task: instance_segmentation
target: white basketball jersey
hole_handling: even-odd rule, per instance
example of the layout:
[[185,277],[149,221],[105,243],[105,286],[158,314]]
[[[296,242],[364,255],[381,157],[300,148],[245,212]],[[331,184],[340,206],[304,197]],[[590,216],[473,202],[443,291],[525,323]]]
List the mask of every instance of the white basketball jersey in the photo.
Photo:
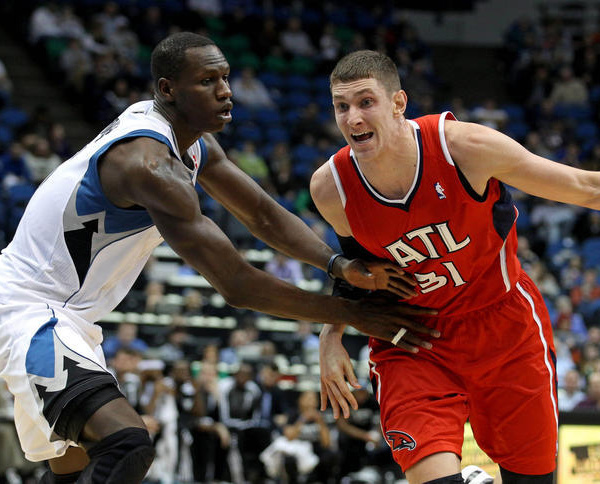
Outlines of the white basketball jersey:
[[[121,140],[142,137],[153,138],[167,145],[174,156],[182,159],[170,124],[154,110],[152,101],[144,101],[132,105],[77,154],[57,168],[41,185],[30,200],[13,240],[0,255],[0,304],[44,302],[53,307],[59,306],[90,322],[95,322],[113,309],[125,296],[142,270],[153,249],[163,241],[146,209],[119,209],[106,198],[100,184],[97,161],[113,145]],[[194,169],[188,169],[191,184],[195,183],[197,173],[207,157],[205,143],[200,138],[186,152],[194,163]]]

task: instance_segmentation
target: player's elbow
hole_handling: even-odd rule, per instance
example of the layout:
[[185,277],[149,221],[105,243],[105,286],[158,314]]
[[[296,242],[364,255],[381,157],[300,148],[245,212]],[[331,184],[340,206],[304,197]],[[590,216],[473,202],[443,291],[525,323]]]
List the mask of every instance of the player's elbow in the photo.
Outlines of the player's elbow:
[[252,298],[250,293],[242,288],[238,287],[235,283],[230,286],[220,288],[219,292],[224,299],[227,305],[234,307],[234,308],[245,309],[250,307]]

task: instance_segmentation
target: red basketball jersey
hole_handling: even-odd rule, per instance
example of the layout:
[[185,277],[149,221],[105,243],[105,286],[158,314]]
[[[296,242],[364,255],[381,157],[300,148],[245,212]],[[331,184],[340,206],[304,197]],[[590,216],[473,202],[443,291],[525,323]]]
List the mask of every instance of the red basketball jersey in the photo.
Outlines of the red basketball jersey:
[[479,196],[471,187],[450,156],[445,140],[444,125],[446,119],[456,119],[450,112],[439,115],[429,115],[409,121],[415,131],[418,148],[418,156],[416,174],[409,192],[400,200],[391,200],[383,196],[372,187],[362,173],[349,146],[342,148],[329,161],[354,238],[367,250],[378,257],[396,260],[404,270],[413,274],[419,285],[419,294],[408,303],[437,309],[441,315],[459,314],[482,308],[499,300],[514,286],[522,269],[516,255],[517,239],[515,223],[518,213],[505,186],[495,178],[490,180],[483,196]]

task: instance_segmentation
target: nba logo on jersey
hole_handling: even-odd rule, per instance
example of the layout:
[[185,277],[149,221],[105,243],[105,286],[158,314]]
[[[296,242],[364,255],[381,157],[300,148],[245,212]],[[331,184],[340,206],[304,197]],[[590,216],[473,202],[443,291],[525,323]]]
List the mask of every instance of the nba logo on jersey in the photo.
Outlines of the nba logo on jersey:
[[444,194],[444,189],[441,185],[440,182],[436,182],[435,186],[434,187],[437,193],[439,199],[445,199],[446,197],[445,192]]

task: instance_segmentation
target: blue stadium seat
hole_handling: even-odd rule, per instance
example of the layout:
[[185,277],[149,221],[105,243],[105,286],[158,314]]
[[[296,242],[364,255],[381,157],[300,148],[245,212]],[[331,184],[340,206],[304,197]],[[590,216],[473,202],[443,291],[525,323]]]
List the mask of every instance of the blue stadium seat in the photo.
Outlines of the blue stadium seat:
[[557,104],[554,108],[554,115],[559,118],[572,120],[579,121],[583,121],[591,119],[592,111],[590,107],[586,105],[577,105],[561,104]]
[[319,94],[324,94],[330,96],[330,83],[329,76],[316,76],[310,80],[314,91]]
[[272,72],[265,71],[261,73],[257,76],[263,83],[268,89],[281,89],[284,84],[284,78],[279,74]]
[[506,127],[505,131],[507,135],[519,141],[523,141],[525,137],[526,137],[530,130],[529,126],[525,122],[521,121],[510,121]]
[[583,122],[578,124],[575,130],[576,137],[581,141],[594,140],[597,138],[598,133],[598,129],[595,123],[591,122]]
[[20,109],[12,107],[8,107],[0,111],[0,124],[15,129],[19,128],[26,124],[28,120],[28,116],[26,112]]
[[254,120],[262,126],[272,126],[281,123],[281,116],[278,110],[274,109],[265,108],[261,108],[254,111]]
[[311,90],[312,84],[308,77],[300,74],[292,74],[285,79],[284,84],[285,89],[289,91],[301,91],[305,92]]
[[246,140],[250,140],[258,143],[262,141],[263,137],[262,131],[260,127],[252,123],[243,123],[245,124],[238,125],[236,129],[236,134],[242,141]]
[[35,186],[30,184],[20,184],[9,187],[6,191],[6,209],[8,222],[7,225],[7,231],[9,235],[14,233],[29,201],[35,191]]
[[593,237],[586,240],[582,243],[581,251],[581,255],[584,263],[584,267],[587,268],[597,267],[600,268],[600,237]]
[[307,93],[301,92],[295,91],[297,92],[290,92],[282,98],[282,102],[291,109],[301,109],[307,106],[311,102],[313,101],[312,97]]
[[290,138],[290,134],[289,134],[288,130],[283,127],[273,126],[266,129],[266,139],[271,143],[285,142],[289,142]]
[[0,147],[7,147],[11,143],[14,138],[14,134],[12,129],[7,126],[0,125]]
[[523,121],[525,114],[524,109],[520,106],[515,104],[507,104],[502,107],[509,117],[510,121]]

